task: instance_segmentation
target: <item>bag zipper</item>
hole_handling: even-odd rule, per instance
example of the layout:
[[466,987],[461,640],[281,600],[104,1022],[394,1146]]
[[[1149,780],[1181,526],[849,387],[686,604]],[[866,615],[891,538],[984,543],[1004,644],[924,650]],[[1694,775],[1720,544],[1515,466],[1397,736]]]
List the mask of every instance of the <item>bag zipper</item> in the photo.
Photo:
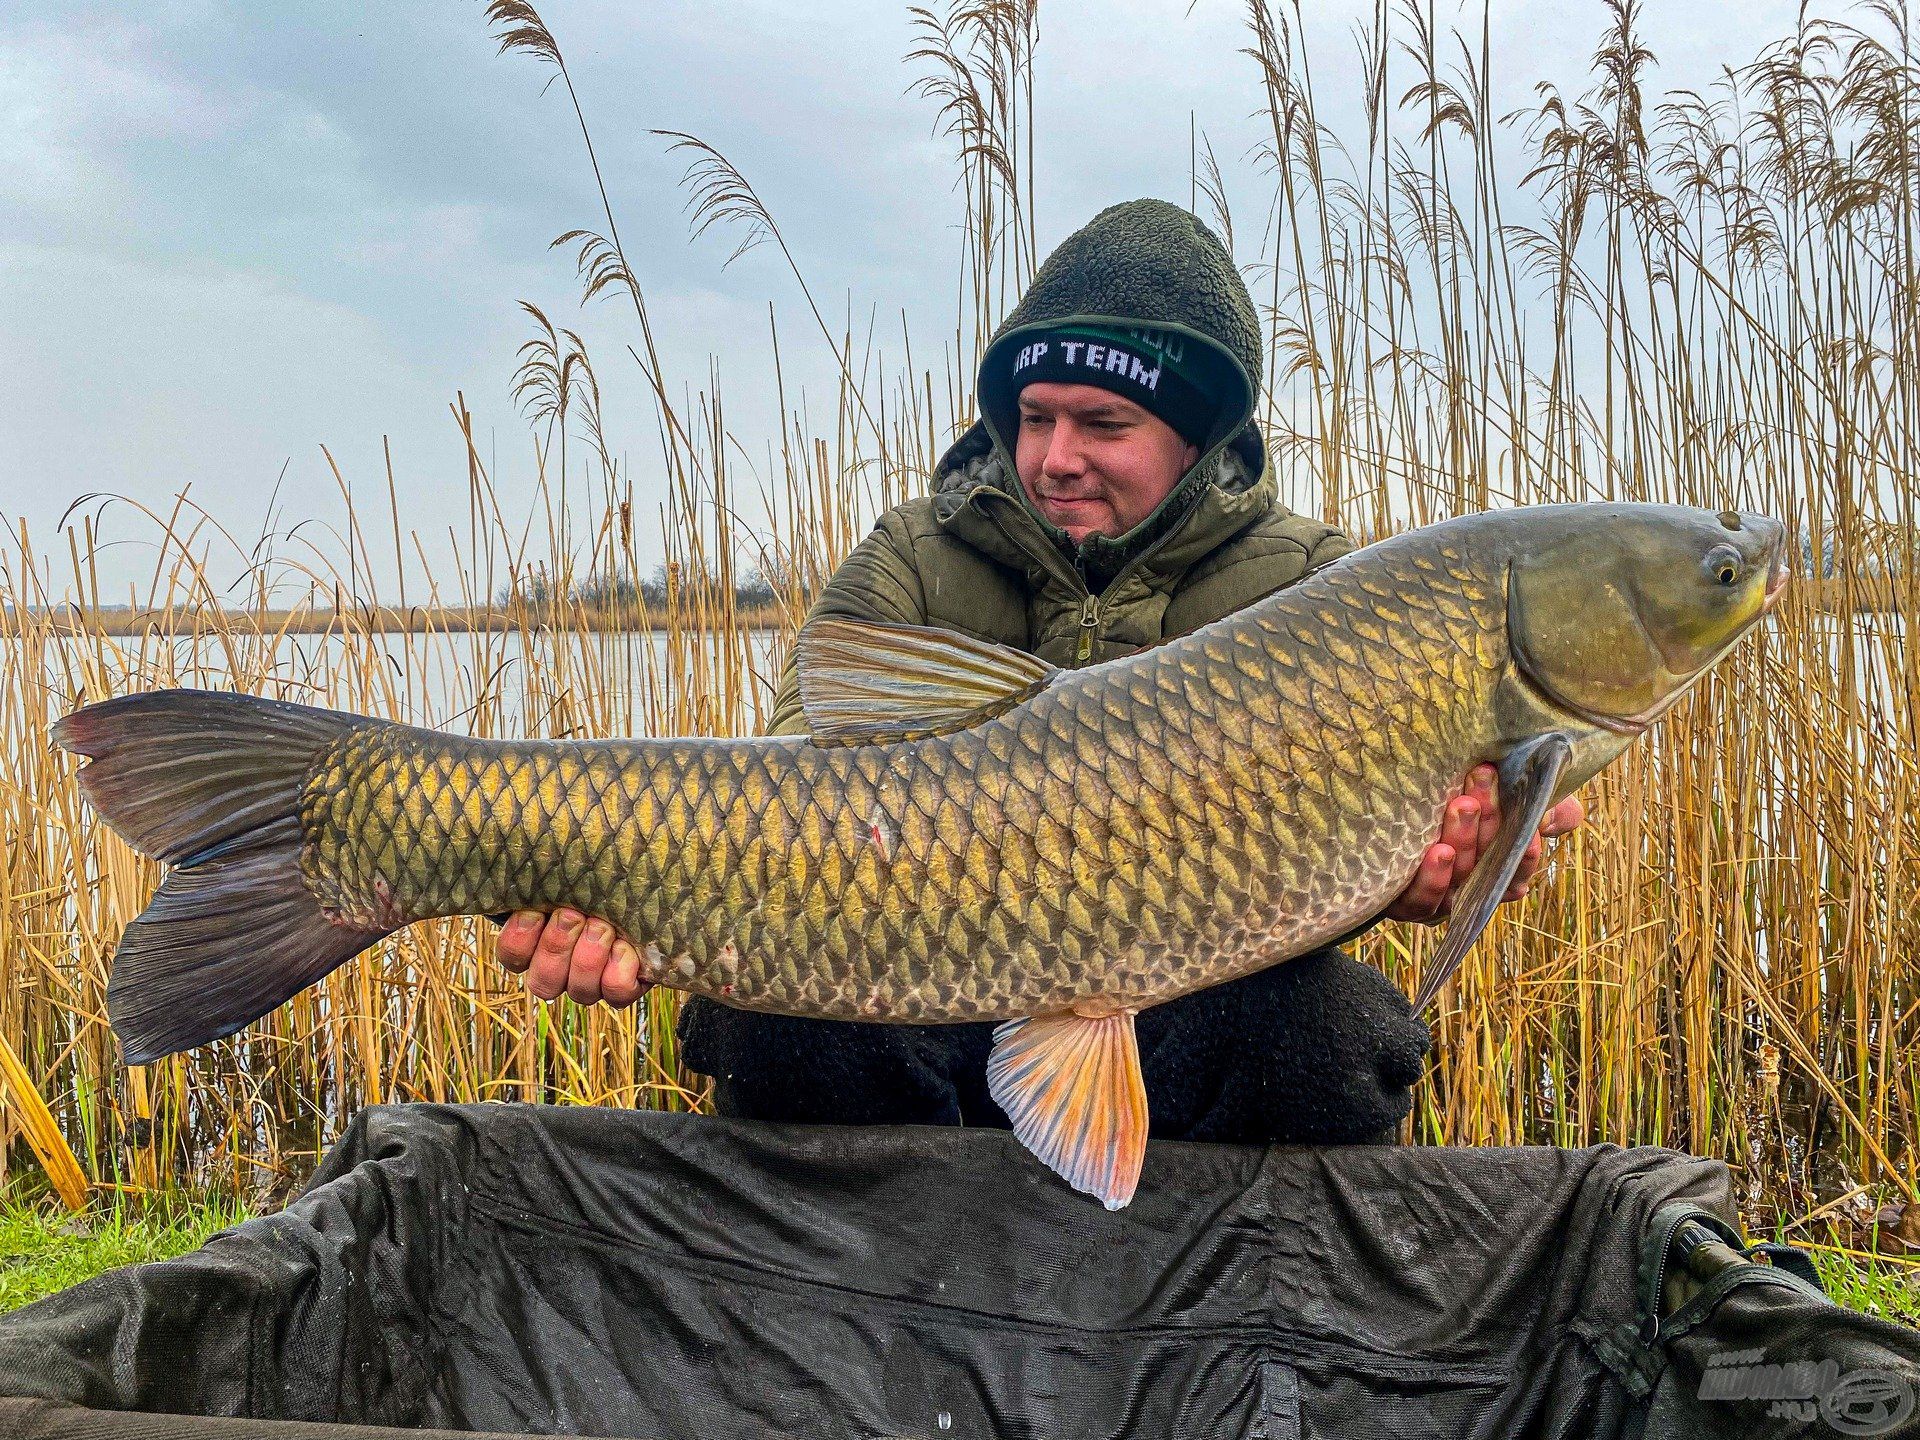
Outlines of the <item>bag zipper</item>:
[[1682,1226],[1693,1218],[1683,1211],[1671,1219],[1665,1227],[1665,1234],[1658,1245],[1657,1260],[1648,1305],[1648,1315],[1640,1337],[1643,1344],[1652,1344],[1659,1337],[1664,1277],[1669,1264],[1674,1243]]
[[[1686,1239],[1692,1249],[1703,1243],[1718,1242],[1735,1251],[1751,1265],[1753,1248],[1739,1238],[1733,1238],[1721,1233],[1706,1212],[1689,1207],[1683,1208],[1661,1226],[1664,1232],[1658,1248],[1647,1318],[1641,1329],[1640,1339],[1649,1346],[1659,1338],[1662,1329],[1660,1311],[1663,1301],[1664,1279],[1675,1249]],[[1698,1231],[1698,1238],[1686,1237],[1683,1232]]]

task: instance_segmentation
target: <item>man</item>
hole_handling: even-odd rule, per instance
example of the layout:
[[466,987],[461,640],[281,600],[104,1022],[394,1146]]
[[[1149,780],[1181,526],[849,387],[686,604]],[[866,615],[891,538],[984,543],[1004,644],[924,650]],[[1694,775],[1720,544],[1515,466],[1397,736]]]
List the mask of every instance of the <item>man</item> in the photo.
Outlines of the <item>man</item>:
[[[1253,416],[1262,364],[1258,323],[1248,291],[1214,234],[1178,206],[1147,199],[1111,207],[1055,250],[983,356],[979,376],[980,419],[939,463],[931,495],[890,510],[830,579],[809,615],[946,627],[1021,649],[1066,668],[1132,654],[1234,612],[1349,551],[1339,531],[1281,507]],[[1375,1139],[1405,1116],[1430,1040],[1402,994],[1378,973],[1330,948],[1141,1012],[1137,1032],[1154,1136],[1239,1142],[1328,1143]],[[807,1123],[1007,1123],[984,1088],[992,1025],[906,1026],[762,1016],[691,997],[681,1014],[682,1057],[714,1080],[721,1113]],[[637,951],[603,922],[567,912],[517,914],[501,933],[497,953],[542,998],[629,1005],[641,994]],[[1438,838],[1386,918],[1438,922],[1498,824],[1491,767],[1482,767],[1448,805]],[[807,734],[791,658],[775,701],[770,733]],[[1548,814],[1541,835],[1563,834],[1582,821],[1580,802],[1570,799]],[[1542,854],[1535,839],[1507,899],[1523,896]]]

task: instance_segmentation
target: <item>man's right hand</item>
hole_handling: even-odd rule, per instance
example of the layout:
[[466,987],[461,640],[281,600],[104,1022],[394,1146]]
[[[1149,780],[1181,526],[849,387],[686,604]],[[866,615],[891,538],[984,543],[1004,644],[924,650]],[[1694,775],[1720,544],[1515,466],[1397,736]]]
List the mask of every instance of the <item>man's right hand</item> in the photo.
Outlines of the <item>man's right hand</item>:
[[652,986],[639,977],[640,957],[635,947],[604,920],[589,919],[576,910],[560,909],[549,915],[536,911],[515,912],[505,924],[496,942],[496,954],[508,969],[526,975],[527,988],[542,1000],[553,1000],[565,992],[576,1004],[587,1005],[602,1001],[617,1008],[629,1007]]

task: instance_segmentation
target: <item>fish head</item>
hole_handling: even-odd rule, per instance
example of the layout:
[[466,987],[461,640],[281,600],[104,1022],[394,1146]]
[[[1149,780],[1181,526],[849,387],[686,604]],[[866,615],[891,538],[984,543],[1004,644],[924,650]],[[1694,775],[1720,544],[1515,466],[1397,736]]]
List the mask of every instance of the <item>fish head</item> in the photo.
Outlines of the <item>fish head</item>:
[[1607,504],[1542,508],[1535,523],[1519,527],[1509,567],[1508,636],[1514,663],[1537,688],[1563,708],[1609,730],[1635,735],[1667,709],[1774,606],[1788,579],[1786,531],[1779,521],[1762,515],[1671,506]]

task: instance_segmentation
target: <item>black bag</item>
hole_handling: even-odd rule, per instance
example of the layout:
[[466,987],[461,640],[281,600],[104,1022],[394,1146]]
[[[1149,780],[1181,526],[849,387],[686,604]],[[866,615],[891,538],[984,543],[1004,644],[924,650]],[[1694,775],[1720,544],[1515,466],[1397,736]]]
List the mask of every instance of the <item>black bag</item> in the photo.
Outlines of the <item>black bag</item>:
[[1155,1142],[1135,1202],[1115,1214],[1066,1188],[1003,1133],[974,1130],[780,1126],[657,1113],[508,1106],[408,1106],[367,1111],[288,1210],[238,1226],[189,1256],[104,1275],[0,1320],[0,1431],[25,1436],[372,1436],[365,1426],[652,1437],[656,1440],[876,1440],[1089,1440],[1093,1437],[1681,1437],[1920,1434],[1920,1333],[1834,1307],[1796,1268],[1741,1253],[1722,1165],[1654,1149],[1259,1148]]

